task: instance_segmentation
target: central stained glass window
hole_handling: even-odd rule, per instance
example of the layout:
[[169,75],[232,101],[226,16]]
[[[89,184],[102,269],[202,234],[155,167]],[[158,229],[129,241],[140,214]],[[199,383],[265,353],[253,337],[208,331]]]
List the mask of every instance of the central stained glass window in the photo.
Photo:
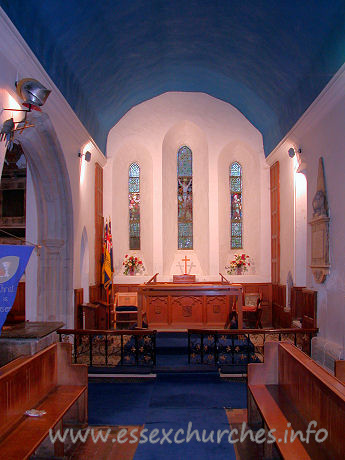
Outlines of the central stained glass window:
[[132,163],[129,167],[128,195],[129,199],[129,250],[136,250],[140,249],[140,166],[136,163]]
[[230,167],[230,178],[230,214],[231,230],[230,228],[231,249],[238,249],[243,247],[242,234],[242,169],[241,165],[237,162],[233,162]]
[[178,212],[178,249],[193,249],[193,204],[192,181],[192,151],[187,146],[183,146],[178,150],[177,159],[177,190]]

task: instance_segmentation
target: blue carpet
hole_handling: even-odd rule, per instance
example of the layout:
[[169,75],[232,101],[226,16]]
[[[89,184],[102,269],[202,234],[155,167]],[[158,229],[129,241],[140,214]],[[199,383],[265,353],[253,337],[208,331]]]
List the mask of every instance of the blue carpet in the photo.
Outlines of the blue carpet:
[[139,444],[135,456],[135,460],[155,460],[186,459],[190,460],[217,459],[235,459],[235,452],[233,446],[227,442],[227,435],[217,444],[217,430],[229,430],[229,426],[224,408],[246,408],[247,391],[245,382],[223,382],[216,374],[160,374],[156,381],[140,383],[98,383],[90,382],[89,387],[89,425],[136,425],[145,424],[147,436],[155,429],[159,430],[158,438],[162,438],[162,429],[173,430],[171,437],[172,441],[178,429],[183,429],[182,439],[186,436],[188,425],[191,421],[191,431],[197,429],[201,438],[204,429],[207,438],[214,429],[214,442],[198,442],[195,435],[190,442],[184,442],[180,444],[166,442],[154,444],[148,442]]
[[246,372],[247,362],[260,362],[255,353],[254,345],[238,337],[220,337],[218,344],[218,351],[220,364],[214,363],[214,338],[204,337],[203,345],[210,348],[204,356],[205,363],[201,365],[200,342],[200,336],[196,337],[192,336],[191,341],[192,351],[190,364],[188,361],[188,334],[185,332],[158,332],[156,338],[156,363],[155,372],[159,373],[170,372],[207,372],[212,371],[216,372],[219,366],[226,373],[241,373]]
[[145,423],[154,386],[154,382],[130,383],[100,383],[90,382],[88,390],[89,394],[89,425],[140,425]]
[[157,333],[156,340],[156,373],[172,370],[177,370],[181,371],[186,370],[191,366],[188,363],[188,338],[187,333],[175,333],[163,332]]

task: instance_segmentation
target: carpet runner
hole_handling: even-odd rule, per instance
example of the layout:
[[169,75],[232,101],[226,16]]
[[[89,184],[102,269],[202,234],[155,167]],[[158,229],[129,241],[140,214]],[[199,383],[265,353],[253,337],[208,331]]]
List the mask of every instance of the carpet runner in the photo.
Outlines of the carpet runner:
[[[226,382],[213,373],[174,373],[162,372],[155,381],[139,383],[103,383],[89,382],[89,425],[115,426],[120,425],[145,425],[147,438],[155,430],[158,438],[162,439],[162,430],[168,431],[172,429],[171,442],[139,443],[134,458],[136,460],[186,459],[190,460],[217,459],[236,460],[235,451],[233,445],[229,443],[226,435],[218,444],[217,439],[217,430],[229,430],[229,424],[226,414],[226,408],[237,409],[246,408],[246,382]],[[185,442],[188,431],[188,424],[192,424],[189,432],[198,430],[199,438],[195,433],[189,442]],[[183,443],[174,443],[174,435],[179,430],[183,430],[177,439],[185,439]],[[204,435],[205,443],[202,439],[204,430]]]

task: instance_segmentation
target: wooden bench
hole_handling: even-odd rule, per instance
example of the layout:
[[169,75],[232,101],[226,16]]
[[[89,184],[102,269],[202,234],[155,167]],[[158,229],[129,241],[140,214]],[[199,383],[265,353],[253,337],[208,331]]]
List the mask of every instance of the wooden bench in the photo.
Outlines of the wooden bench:
[[[88,375],[87,366],[71,364],[72,348],[69,343],[58,343],[50,346],[30,357],[21,357],[8,364],[0,369],[0,457],[5,459],[26,459],[36,451],[39,446],[48,435],[50,430],[62,429],[62,424],[69,423],[85,426],[87,425],[87,389]],[[46,410],[46,414],[40,417],[30,417],[25,414],[26,410],[33,409]],[[57,441],[54,445],[54,456],[63,456],[63,444]]]
[[[345,432],[344,428],[345,412],[345,385],[293,345],[289,343],[267,342],[265,346],[265,362],[261,364],[248,364],[248,422],[251,427],[264,427],[267,435],[269,430],[274,429],[275,443],[264,443],[262,458],[307,459],[343,459],[345,451]],[[314,433],[310,435],[309,443],[302,442],[299,436],[290,443],[291,427],[295,432],[301,430],[305,438],[308,425],[311,421],[315,421],[318,425],[311,427],[317,431],[321,428],[327,430],[328,436],[323,443],[316,442]],[[321,440],[324,435],[320,433]],[[287,424],[291,423],[290,429]]]

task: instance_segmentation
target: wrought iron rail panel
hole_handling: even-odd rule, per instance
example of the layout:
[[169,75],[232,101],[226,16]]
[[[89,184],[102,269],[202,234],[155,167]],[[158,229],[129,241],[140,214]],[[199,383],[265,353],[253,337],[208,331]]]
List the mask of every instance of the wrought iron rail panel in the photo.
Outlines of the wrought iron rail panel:
[[264,345],[268,336],[270,340],[289,341],[309,355],[311,354],[311,338],[319,332],[317,328],[308,329],[296,328],[291,328],[287,329],[221,329],[217,330],[211,329],[188,329],[188,364],[200,364],[220,367],[225,366],[247,367],[248,363],[262,362],[264,358]]
[[156,330],[99,330],[67,329],[57,329],[60,342],[68,342],[72,344],[73,362],[96,367],[118,367],[122,366],[145,367],[154,367],[156,363]]

